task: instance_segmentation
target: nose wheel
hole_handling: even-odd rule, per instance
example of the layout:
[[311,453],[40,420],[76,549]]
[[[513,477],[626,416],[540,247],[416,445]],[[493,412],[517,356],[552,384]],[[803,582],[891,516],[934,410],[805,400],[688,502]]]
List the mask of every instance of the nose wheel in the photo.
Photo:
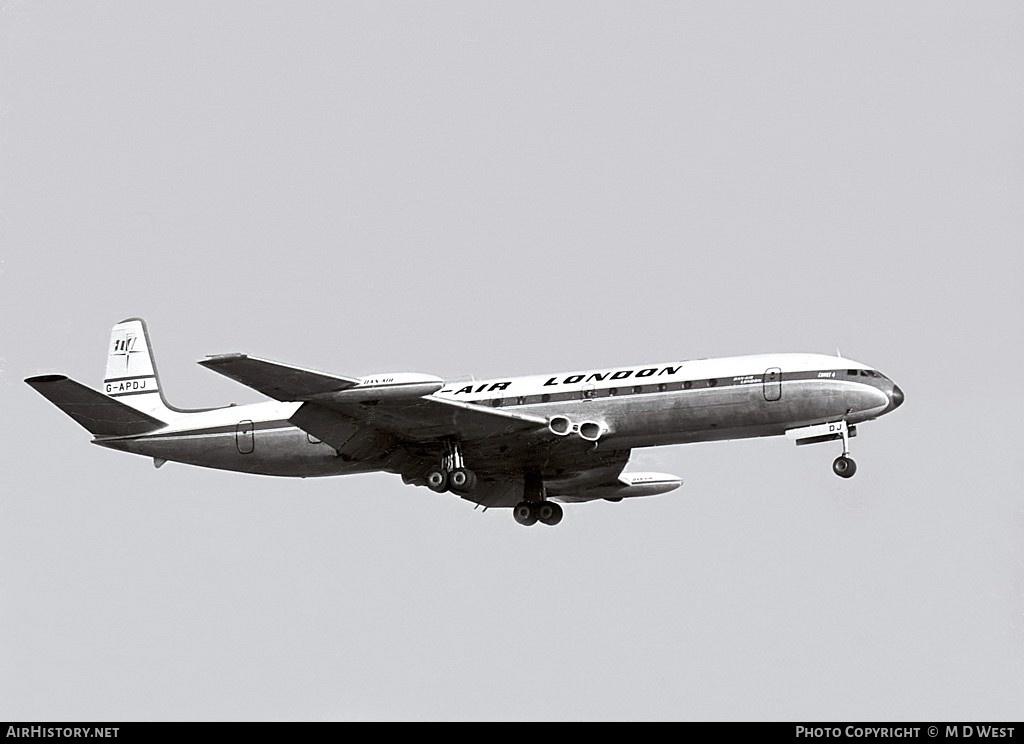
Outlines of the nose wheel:
[[853,459],[844,454],[834,460],[832,467],[835,474],[843,478],[850,478],[855,474],[857,466]]

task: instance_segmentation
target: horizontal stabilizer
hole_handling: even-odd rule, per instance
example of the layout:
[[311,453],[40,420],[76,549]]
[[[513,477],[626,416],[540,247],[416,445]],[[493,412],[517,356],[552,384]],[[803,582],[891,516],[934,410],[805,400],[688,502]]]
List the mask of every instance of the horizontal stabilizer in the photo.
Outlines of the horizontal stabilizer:
[[44,375],[25,379],[27,383],[96,437],[129,436],[146,433],[164,427],[165,423],[161,421],[62,375]]

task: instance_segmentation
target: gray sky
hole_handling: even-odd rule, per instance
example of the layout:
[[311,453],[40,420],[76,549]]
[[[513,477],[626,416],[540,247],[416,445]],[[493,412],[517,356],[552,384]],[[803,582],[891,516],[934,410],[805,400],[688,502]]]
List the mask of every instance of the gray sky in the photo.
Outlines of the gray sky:
[[[1022,360],[1021,249],[1024,243],[1024,9],[1019,2],[795,3],[30,3],[0,3],[0,453],[0,719],[1019,719],[1024,678],[1024,500],[1020,483],[1022,398],[1008,384]],[[681,474],[683,489],[647,500],[569,506],[558,529],[521,529],[506,511],[484,512],[385,475],[313,480],[272,479],[169,465],[88,445],[88,435],[20,381],[53,370],[97,386],[111,324],[134,314],[147,318],[169,399],[185,407],[260,400],[258,395],[193,364],[205,354],[241,351],[349,375],[398,370],[485,377],[769,351],[835,351],[878,367],[904,387],[908,402],[852,441],[860,471],[848,482],[831,474],[836,445],[797,448],[783,438],[638,451],[630,467]]]

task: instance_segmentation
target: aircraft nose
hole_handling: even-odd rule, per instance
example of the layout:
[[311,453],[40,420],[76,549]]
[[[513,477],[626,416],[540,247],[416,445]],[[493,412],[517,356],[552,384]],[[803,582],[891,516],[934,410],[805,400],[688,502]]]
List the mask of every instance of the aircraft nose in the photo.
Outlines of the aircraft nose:
[[890,410],[897,408],[904,402],[904,394],[900,387],[894,384],[890,396]]

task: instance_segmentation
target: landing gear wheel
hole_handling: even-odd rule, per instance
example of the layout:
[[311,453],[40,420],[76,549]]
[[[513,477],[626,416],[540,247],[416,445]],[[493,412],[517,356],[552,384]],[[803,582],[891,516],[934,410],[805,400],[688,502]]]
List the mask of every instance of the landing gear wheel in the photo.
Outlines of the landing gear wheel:
[[448,474],[448,485],[451,490],[456,493],[463,494],[472,491],[476,484],[477,480],[475,475],[472,471],[465,468],[457,468]]
[[426,485],[433,491],[439,493],[447,491],[449,483],[449,478],[446,472],[439,470],[433,470],[426,476]]
[[557,525],[562,519],[563,515],[563,511],[559,504],[549,501],[542,501],[537,507],[537,517],[540,522],[546,525],[551,526]]
[[837,458],[833,463],[833,470],[836,475],[845,478],[850,478],[856,473],[856,464],[853,459],[845,455]]
[[537,511],[532,504],[525,502],[521,502],[513,508],[513,515],[516,522],[525,526],[530,526],[534,524],[538,521],[538,516]]

